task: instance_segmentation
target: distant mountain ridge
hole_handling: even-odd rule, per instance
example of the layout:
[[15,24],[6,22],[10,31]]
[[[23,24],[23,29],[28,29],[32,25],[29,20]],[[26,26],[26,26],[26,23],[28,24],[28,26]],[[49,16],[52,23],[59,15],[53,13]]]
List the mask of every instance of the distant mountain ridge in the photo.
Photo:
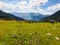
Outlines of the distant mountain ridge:
[[1,10],[0,11],[0,20],[24,20],[24,19],[13,15],[13,14],[8,13],[4,12]]
[[49,20],[53,20],[57,22],[60,22],[60,10],[56,12],[50,16],[49,16],[45,18],[41,19],[41,21],[46,22],[51,21]]
[[21,17],[25,19],[26,20],[38,21],[43,18],[46,17],[47,17],[47,15],[43,15],[39,13],[23,13],[14,12],[10,13],[13,14],[13,15]]

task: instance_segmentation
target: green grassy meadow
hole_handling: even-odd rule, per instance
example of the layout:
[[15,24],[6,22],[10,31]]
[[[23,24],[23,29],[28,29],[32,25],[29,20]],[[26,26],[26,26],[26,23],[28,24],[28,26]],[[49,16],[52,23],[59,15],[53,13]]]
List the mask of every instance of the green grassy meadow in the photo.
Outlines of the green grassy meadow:
[[32,23],[19,22],[15,21],[0,21],[0,45],[60,45],[60,23],[51,24],[51,23],[46,22]]

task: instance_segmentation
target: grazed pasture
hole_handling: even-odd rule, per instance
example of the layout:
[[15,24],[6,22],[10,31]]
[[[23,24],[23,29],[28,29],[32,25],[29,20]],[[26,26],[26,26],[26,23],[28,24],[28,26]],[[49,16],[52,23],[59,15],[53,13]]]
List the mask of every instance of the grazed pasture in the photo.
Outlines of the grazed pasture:
[[14,21],[0,21],[0,45],[60,45],[60,23],[57,23],[53,24],[45,22],[33,23],[20,22]]

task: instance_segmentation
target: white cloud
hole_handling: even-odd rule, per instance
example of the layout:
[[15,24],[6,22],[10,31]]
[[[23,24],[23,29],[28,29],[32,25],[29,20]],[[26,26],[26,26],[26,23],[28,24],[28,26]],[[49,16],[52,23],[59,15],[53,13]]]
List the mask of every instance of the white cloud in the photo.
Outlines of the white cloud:
[[46,9],[48,10],[55,10],[60,9],[60,4],[56,4],[56,5],[51,6]]
[[3,8],[8,8],[15,9],[15,5],[11,3],[1,2],[0,3],[0,8],[5,7]]
[[[60,8],[60,4],[58,4],[51,6],[47,7],[47,9],[45,9],[39,8],[44,5],[49,1],[47,0],[30,0],[29,3],[27,1],[23,0],[19,2],[14,3],[16,4],[12,3],[8,3],[3,1],[0,1],[0,9],[6,12],[26,12],[26,13],[30,12],[41,13],[46,15],[47,14],[51,14],[57,10],[59,10]],[[36,6],[36,10],[35,8]]]
[[35,11],[34,7],[36,6],[38,6],[36,7],[41,6],[47,2],[49,1],[47,0],[30,0],[28,4],[27,1],[23,0],[19,2],[14,3],[16,4],[11,3],[7,3],[7,2],[0,1],[0,9],[4,9],[5,11],[9,10],[8,11],[12,10],[11,11],[15,10],[14,11],[16,10],[17,11],[25,12],[25,11],[29,12],[33,11],[31,12]]
[[45,9],[38,8],[38,10],[37,11],[45,15],[50,15],[56,12],[56,11],[60,10],[60,4],[57,4],[50,6]]
[[47,0],[30,0],[29,5],[30,8],[32,8],[36,6],[41,6],[47,2],[49,1]]
[[16,3],[18,8],[22,9],[26,8],[28,3],[25,1],[20,1],[22,2],[18,2]]
[[47,15],[48,14],[52,14],[59,10],[60,10],[60,3],[56,4],[52,6],[49,6],[46,10]]
[[1,1],[0,2],[0,9],[6,12],[12,11],[16,9],[16,7],[13,3],[9,3]]

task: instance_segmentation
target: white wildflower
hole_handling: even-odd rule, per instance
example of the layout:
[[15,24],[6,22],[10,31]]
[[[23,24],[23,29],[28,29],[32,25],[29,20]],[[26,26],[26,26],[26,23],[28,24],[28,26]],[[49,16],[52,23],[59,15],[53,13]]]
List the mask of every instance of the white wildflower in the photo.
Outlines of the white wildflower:
[[55,37],[56,40],[59,40],[59,37]]
[[50,33],[45,34],[50,36],[52,34]]

